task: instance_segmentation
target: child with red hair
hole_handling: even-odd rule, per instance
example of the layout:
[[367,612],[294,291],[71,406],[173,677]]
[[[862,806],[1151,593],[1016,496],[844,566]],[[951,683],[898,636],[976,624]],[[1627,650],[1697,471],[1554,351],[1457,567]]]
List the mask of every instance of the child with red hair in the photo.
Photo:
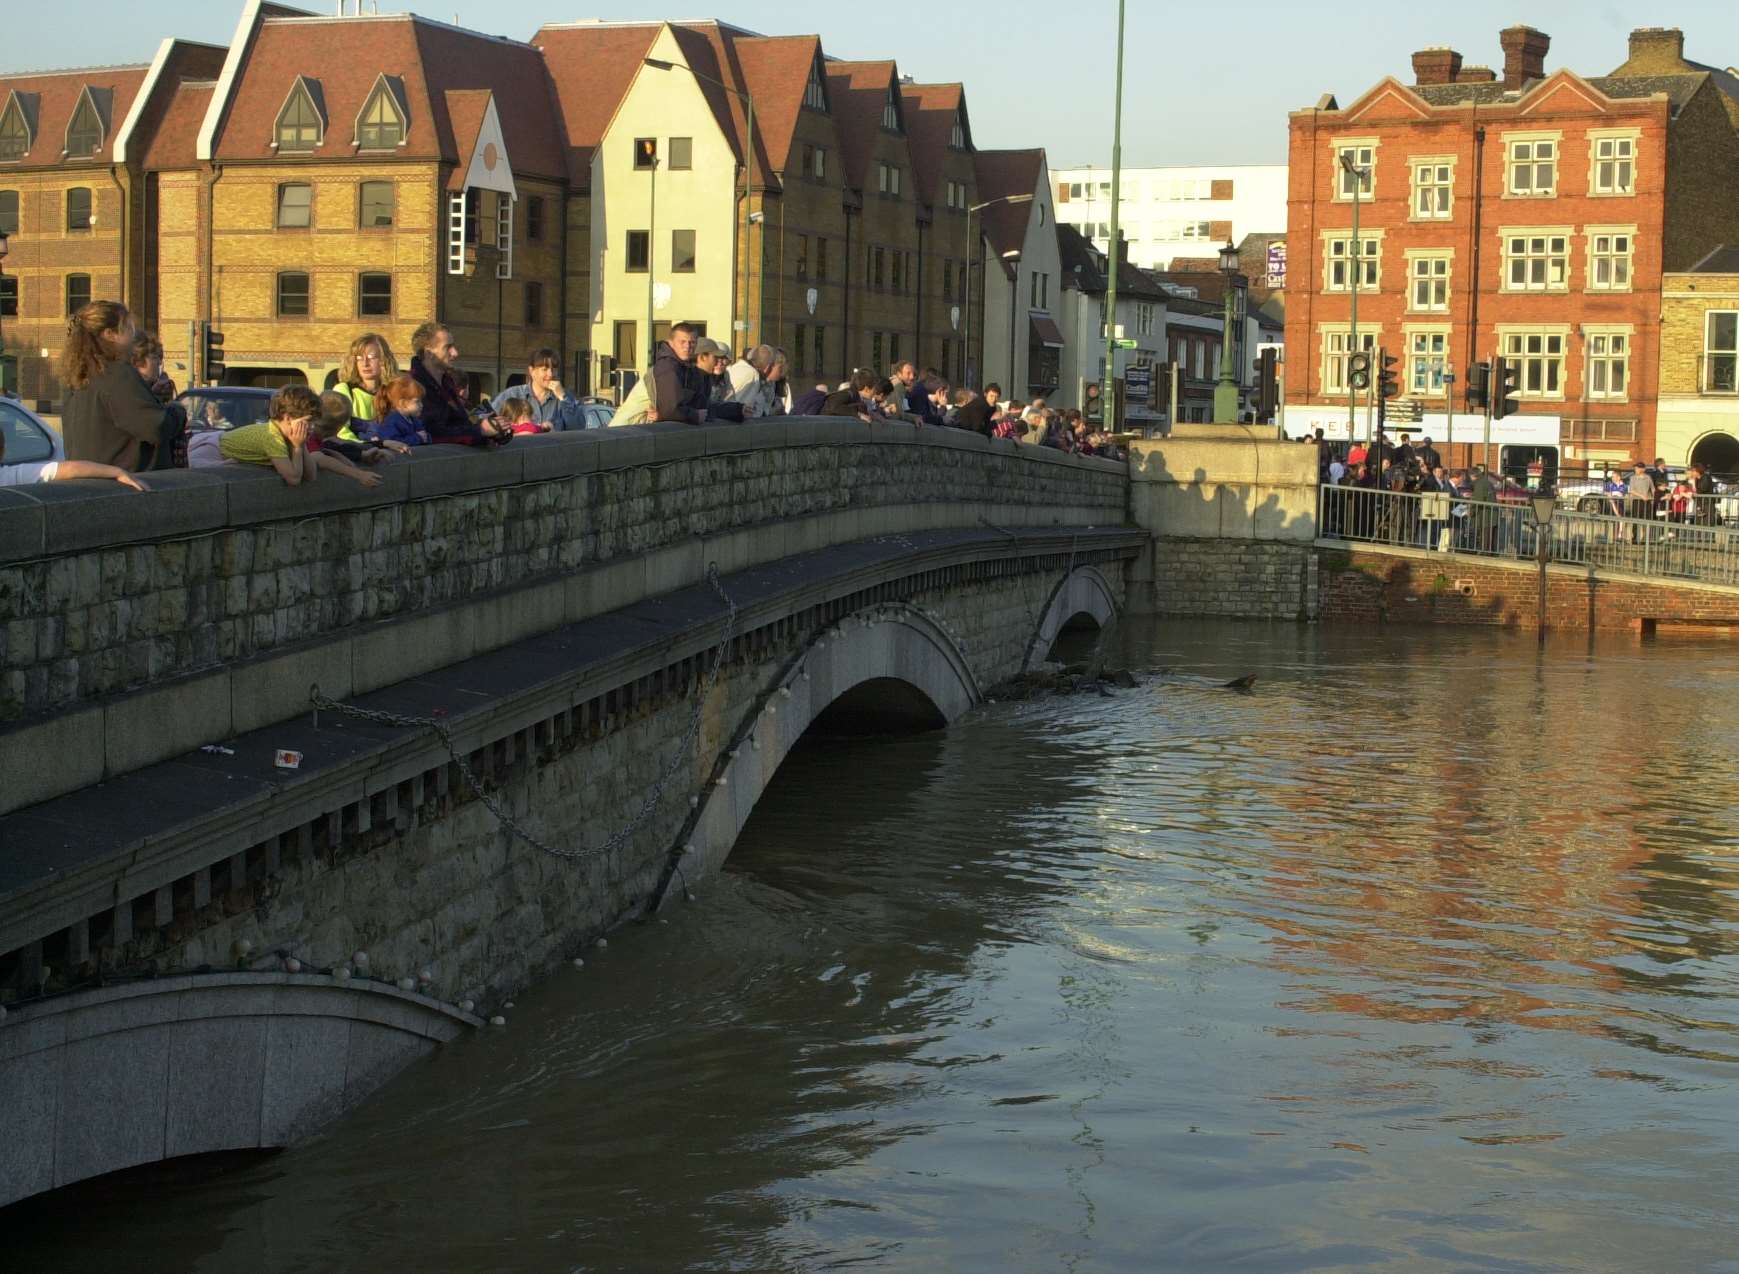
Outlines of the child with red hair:
[[425,392],[423,386],[408,374],[403,374],[383,385],[376,395],[376,420],[370,423],[368,440],[379,445],[397,442],[409,448],[429,444],[430,437],[421,420]]

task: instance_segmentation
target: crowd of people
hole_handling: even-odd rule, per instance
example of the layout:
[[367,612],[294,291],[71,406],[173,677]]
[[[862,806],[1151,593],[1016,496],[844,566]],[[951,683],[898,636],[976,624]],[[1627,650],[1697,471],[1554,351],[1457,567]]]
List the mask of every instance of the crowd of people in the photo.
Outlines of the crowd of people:
[[[313,482],[326,473],[369,487],[380,485],[376,465],[428,445],[500,446],[517,435],[586,428],[585,407],[561,384],[559,355],[544,347],[528,354],[524,381],[473,403],[458,369],[459,353],[450,328],[432,320],[414,330],[409,365],[402,369],[385,338],[368,332],[354,339],[324,394],[297,384],[276,391],[263,422],[227,427],[215,402],[191,421],[163,367],[163,346],[152,334],[137,329],[126,306],[99,300],[80,307],[70,318],[59,370],[69,391],[61,421],[66,460],[0,468],[0,484],[101,477],[141,491],[154,470],[227,464],[269,467],[289,486]],[[920,425],[958,428],[1078,454],[1123,458],[1109,435],[1074,411],[1056,411],[1041,400],[1005,401],[997,384],[979,391],[951,385],[931,368],[920,374],[912,361],[898,361],[885,376],[861,369],[839,386],[793,387],[785,351],[763,343],[734,358],[729,347],[680,322],[655,351],[653,365],[615,412],[610,424],[739,422],[784,414],[906,420]]]

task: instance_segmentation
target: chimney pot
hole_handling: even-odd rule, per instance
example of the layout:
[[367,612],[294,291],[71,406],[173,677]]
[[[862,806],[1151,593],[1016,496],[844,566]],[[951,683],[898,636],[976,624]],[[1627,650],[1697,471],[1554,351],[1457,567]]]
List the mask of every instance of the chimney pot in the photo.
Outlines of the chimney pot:
[[1638,66],[1638,70],[1670,70],[1678,68],[1684,57],[1684,37],[1681,28],[1647,27],[1633,30],[1629,37],[1629,52],[1631,61],[1644,60],[1648,65]]
[[1517,89],[1527,82],[1544,78],[1544,61],[1550,45],[1550,36],[1527,25],[1516,25],[1500,32],[1500,44],[1505,55],[1503,81],[1506,89]]
[[1432,46],[1414,53],[1411,60],[1417,85],[1435,85],[1455,82],[1462,63],[1462,56],[1451,48],[1444,46]]

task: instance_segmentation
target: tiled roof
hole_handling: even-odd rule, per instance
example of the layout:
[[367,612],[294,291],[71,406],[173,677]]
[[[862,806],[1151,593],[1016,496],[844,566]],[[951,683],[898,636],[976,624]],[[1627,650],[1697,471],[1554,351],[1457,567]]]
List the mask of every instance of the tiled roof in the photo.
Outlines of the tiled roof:
[[[456,193],[462,190],[471,156],[475,153],[477,143],[492,95],[488,90],[448,90],[442,94],[458,160],[448,178],[448,190]],[[512,159],[511,146],[508,159]]]
[[190,169],[196,166],[196,144],[199,132],[215,86],[215,81],[183,81],[176,86],[161,120],[150,139],[143,162],[147,170]]
[[786,172],[797,120],[801,112],[810,71],[821,55],[819,38],[813,35],[767,38],[736,38],[732,42],[740,68],[756,106],[756,130],[760,135],[768,169],[775,174]]
[[[1586,78],[1586,82],[1600,92],[1613,99],[1634,99],[1661,93],[1668,97],[1675,112],[1685,104],[1707,78],[1707,73],[1694,73],[1639,76],[1603,76]],[[1474,103],[1483,104],[1520,100],[1544,81],[1531,80],[1518,89],[1508,89],[1500,82],[1477,82],[1408,86],[1411,91],[1433,106],[1446,106]]]
[[[451,91],[492,91],[513,168],[517,174],[561,178],[567,173],[566,155],[543,57],[531,46],[467,31],[410,14],[335,18],[269,18],[263,21],[238,75],[229,108],[215,140],[214,157],[221,161],[274,159],[273,125],[298,75],[317,82],[327,124],[323,142],[310,157],[332,159],[354,156],[354,123],[383,71],[401,78],[408,110],[405,139],[396,156],[462,163],[469,158],[456,138],[445,95]],[[368,57],[357,57],[359,47],[367,48]]]
[[901,90],[904,119],[913,163],[915,188],[922,201],[935,203],[941,185],[956,115],[964,112],[964,90],[962,84],[901,84]]
[[657,23],[629,24],[584,24],[547,26],[533,35],[531,43],[543,51],[565,134],[567,171],[576,189],[589,189],[591,159],[662,27]]
[[1490,103],[1516,99],[1530,85],[1521,90],[1507,89],[1502,82],[1477,82],[1409,86],[1410,90],[1432,105],[1443,106],[1471,103]]
[[[674,24],[672,30],[690,66],[699,73],[730,85],[733,91],[728,92],[702,79],[698,83],[739,163],[748,147],[745,142],[748,133],[745,104],[738,94],[747,91],[747,80],[737,56],[736,40],[746,33],[711,20],[711,22]],[[754,142],[753,183],[764,188],[768,185],[769,166],[765,150],[765,134],[757,118]]]
[[[1043,169],[1045,153],[1042,149],[979,151],[974,154],[978,202],[997,200],[1011,195],[1036,194]],[[1031,205],[999,203],[985,209],[981,212],[983,231],[999,261],[1004,253],[1022,249],[1031,212]]]
[[1739,246],[1720,245],[1689,268],[1689,273],[1710,274],[1739,274]]
[[75,162],[111,162],[116,131],[126,116],[149,68],[141,66],[77,68],[68,70],[0,76],[0,112],[14,92],[18,93],[32,128],[32,145],[22,161],[5,165],[10,170],[57,166],[69,161],[63,155],[66,131],[85,87],[111,94],[106,113],[103,148],[94,155],[76,157]]
[[836,62],[825,65],[830,99],[843,153],[845,184],[861,191],[866,185],[868,168],[889,88],[898,79],[893,61]]

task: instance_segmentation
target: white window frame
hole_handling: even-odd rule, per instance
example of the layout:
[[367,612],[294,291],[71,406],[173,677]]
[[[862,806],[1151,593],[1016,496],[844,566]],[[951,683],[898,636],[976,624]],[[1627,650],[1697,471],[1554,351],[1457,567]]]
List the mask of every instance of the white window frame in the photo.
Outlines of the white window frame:
[[[1725,395],[1739,393],[1739,310],[1708,310],[1704,316],[1704,336],[1701,369],[1700,393]],[[1731,346],[1715,346],[1714,320],[1721,317],[1731,319],[1733,328],[1733,342]],[[1724,361],[1728,369],[1727,379],[1730,388],[1711,388],[1716,358]]]
[[[1336,230],[1323,232],[1322,256],[1323,260],[1322,291],[1332,293],[1350,293],[1350,271],[1341,270],[1342,278],[1336,283],[1336,265],[1343,266],[1351,260],[1351,230]],[[1359,249],[1364,268],[1359,278],[1359,292],[1364,293],[1374,292],[1380,289],[1383,237],[1382,229],[1360,230]]]
[[[1517,399],[1539,401],[1563,401],[1566,396],[1567,364],[1570,330],[1567,326],[1547,325],[1500,325],[1497,330],[1500,354],[1509,362],[1518,364]],[[1529,388],[1536,363],[1539,371],[1538,388]],[[1556,389],[1547,388],[1548,382],[1555,379]],[[1529,349],[1531,342],[1538,342],[1540,349]]]
[[966,149],[966,134],[962,114],[957,110],[951,127],[950,140],[950,146],[955,149]]
[[[1409,158],[1410,188],[1410,220],[1418,221],[1452,220],[1454,211],[1454,189],[1456,158],[1452,156],[1414,156]],[[1427,191],[1442,191],[1442,199],[1433,198],[1429,201],[1433,206],[1428,210],[1421,210],[1421,195]],[[1440,203],[1446,205],[1441,208],[1434,206]]]
[[1403,397],[1443,398],[1447,396],[1448,387],[1442,379],[1451,358],[1450,342],[1451,326],[1445,325],[1405,327],[1405,356],[1403,366]]
[[[1407,264],[1407,310],[1416,313],[1445,313],[1449,310],[1452,296],[1453,262],[1454,253],[1452,249],[1433,249],[1429,250],[1410,250],[1405,253]],[[1426,303],[1420,304],[1421,285],[1426,285],[1429,291]]]
[[[1584,363],[1585,395],[1590,401],[1625,402],[1629,400],[1633,346],[1633,328],[1629,326],[1590,326],[1584,328]],[[1614,367],[1620,368],[1619,378],[1624,384],[1615,392],[1612,387],[1612,371]]]
[[[408,140],[408,116],[388,82],[383,72],[378,77],[372,90],[366,98],[354,121],[353,144],[360,152],[377,154],[387,154],[406,145]],[[391,147],[364,147],[362,136],[365,120],[377,100],[383,100],[392,114],[397,118],[398,130],[398,141]]]
[[[1505,178],[1503,197],[1517,199],[1555,198],[1558,192],[1563,156],[1561,132],[1545,132],[1508,133],[1503,135]],[[1550,185],[1543,188],[1538,183],[1541,168],[1549,165]],[[1524,167],[1528,170],[1528,186],[1524,190],[1517,187],[1517,177]],[[1539,150],[1543,146],[1550,146],[1550,154],[1542,156]],[[1518,153],[1524,148],[1528,151],[1525,155]]]
[[805,107],[826,113],[828,109],[825,84],[821,71],[819,62],[812,62],[809,79],[806,85],[803,103]]
[[[78,158],[100,155],[106,144],[108,130],[87,84],[81,91],[67,125],[64,140],[63,155]],[[72,146],[73,131],[81,116],[87,113],[95,128],[96,142],[94,147],[73,151]]]
[[[1320,328],[1320,380],[1323,395],[1344,396],[1350,392],[1346,380],[1346,361],[1353,351],[1350,325],[1326,325]],[[1381,328],[1360,326],[1358,336],[1358,347],[1373,355],[1373,364],[1381,343]]]
[[1331,138],[1332,202],[1352,202],[1352,181],[1341,164],[1341,155],[1349,150],[1353,152],[1355,167],[1367,168],[1359,196],[1361,202],[1368,202],[1376,196],[1377,156],[1380,141],[1374,137]]
[[[1589,148],[1589,173],[1588,190],[1591,197],[1634,197],[1636,193],[1637,164],[1641,137],[1641,129],[1597,129],[1587,133]],[[1618,175],[1623,165],[1628,165],[1628,182],[1617,181]],[[1609,165],[1612,171],[1610,180],[1602,181],[1602,168]],[[1608,147],[1611,152],[1603,157],[1601,150]]]
[[[1571,250],[1573,227],[1522,226],[1501,228],[1499,232],[1501,265],[1500,291],[1508,293],[1537,292],[1555,293],[1569,291]],[[1544,276],[1540,283],[1527,276],[1519,285],[1512,281],[1512,263],[1516,261],[1532,262],[1537,260],[1545,263],[1538,272]],[[1554,249],[1554,241],[1562,240],[1561,257]],[[1512,250],[1517,240],[1522,241],[1522,251],[1518,253]],[[1536,272],[1530,265],[1523,273],[1530,276]],[[1553,261],[1561,261],[1560,268],[1554,270]]]
[[516,201],[511,195],[497,192],[496,197],[496,245],[500,258],[497,263],[496,276],[500,280],[512,279],[513,273],[514,209]]
[[887,131],[897,133],[901,132],[900,123],[900,111],[897,96],[898,92],[897,88],[890,84],[881,119],[881,127]]
[[[1587,249],[1586,289],[1592,292],[1621,293],[1633,291],[1635,270],[1636,226],[1587,226],[1585,230]],[[1608,276],[1603,282],[1600,277],[1602,263],[1608,266]],[[1616,245],[1621,240],[1624,245],[1623,251],[1616,251]]]
[[[276,154],[304,154],[318,151],[323,145],[327,121],[318,101],[306,82],[307,77],[297,76],[274,118],[270,148]],[[281,142],[281,133],[284,117],[299,94],[303,95],[317,124],[317,133],[313,144],[305,149],[300,146],[290,149],[284,147]]]

